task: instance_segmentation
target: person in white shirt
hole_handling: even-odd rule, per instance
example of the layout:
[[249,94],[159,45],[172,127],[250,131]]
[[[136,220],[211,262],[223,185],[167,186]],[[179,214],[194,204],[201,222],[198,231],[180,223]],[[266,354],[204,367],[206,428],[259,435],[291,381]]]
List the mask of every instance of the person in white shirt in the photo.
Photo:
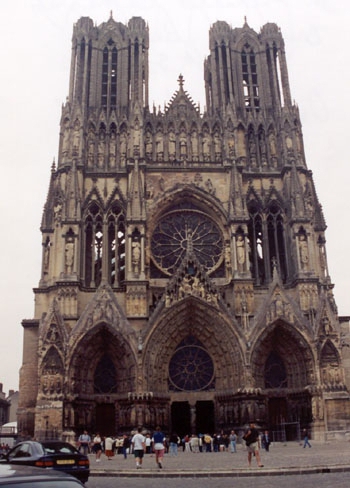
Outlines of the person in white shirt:
[[140,427],[136,430],[138,430],[137,434],[134,435],[131,441],[136,462],[136,467],[137,469],[141,468],[142,464],[142,462],[145,450],[145,438],[142,434],[142,428]]

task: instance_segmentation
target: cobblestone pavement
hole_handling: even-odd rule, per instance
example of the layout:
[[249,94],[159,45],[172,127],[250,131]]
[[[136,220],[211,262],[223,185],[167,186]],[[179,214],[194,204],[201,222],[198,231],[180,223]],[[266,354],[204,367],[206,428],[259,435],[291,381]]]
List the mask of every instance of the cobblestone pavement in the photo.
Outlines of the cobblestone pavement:
[[180,452],[176,458],[166,453],[162,470],[156,466],[154,455],[145,455],[142,469],[136,469],[134,458],[131,454],[125,461],[122,455],[117,455],[109,461],[103,454],[100,463],[96,463],[94,456],[90,454],[91,472],[91,478],[99,476],[155,478],[164,477],[168,478],[183,477],[190,478],[227,477],[232,478],[256,476],[259,472],[259,478],[266,476],[270,477],[278,475],[343,473],[350,472],[350,441],[334,441],[326,443],[318,443],[314,441],[311,448],[306,448],[295,442],[285,443],[275,443],[270,446],[270,452],[261,451],[262,462],[264,467],[258,468],[253,457],[251,469],[247,463],[247,455],[244,445],[239,445],[236,453],[225,452],[213,453],[202,453]]
[[163,476],[150,478],[138,477],[92,477],[86,485],[86,488],[179,488],[183,486],[189,486],[192,488],[295,488],[296,484],[313,488],[328,488],[335,486],[338,488],[349,488],[349,474],[344,472],[342,473],[308,474],[277,476],[259,476],[259,473],[254,476],[240,478],[224,477],[218,478],[214,477],[198,478],[193,477],[189,478],[171,478]]

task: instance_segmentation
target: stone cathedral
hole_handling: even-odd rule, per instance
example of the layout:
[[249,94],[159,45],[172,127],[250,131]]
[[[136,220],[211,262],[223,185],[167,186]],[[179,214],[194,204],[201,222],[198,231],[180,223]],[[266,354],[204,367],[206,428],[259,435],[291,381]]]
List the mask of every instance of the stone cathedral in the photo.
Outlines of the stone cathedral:
[[151,430],[158,424],[165,432],[202,433],[240,428],[251,419],[274,432],[291,432],[295,426],[311,428],[314,438],[323,439],[350,428],[350,354],[347,318],[338,316],[327,264],[324,216],[305,157],[300,116],[290,91],[284,42],[280,29],[273,22],[263,26],[258,34],[247,23],[235,29],[222,20],[212,24],[209,33],[210,51],[204,63],[205,110],[201,111],[187,92],[183,75],[174,81],[174,94],[163,109],[149,106],[149,27],[142,18],[134,16],[126,25],[111,18],[98,26],[88,17],[79,18],[73,29],[69,94],[62,108],[57,161],[51,167],[50,180],[41,222],[42,264],[39,286],[35,288],[35,318],[23,320],[23,362],[20,373],[19,431],[21,435],[73,439],[84,429],[106,435],[127,432],[138,426]]

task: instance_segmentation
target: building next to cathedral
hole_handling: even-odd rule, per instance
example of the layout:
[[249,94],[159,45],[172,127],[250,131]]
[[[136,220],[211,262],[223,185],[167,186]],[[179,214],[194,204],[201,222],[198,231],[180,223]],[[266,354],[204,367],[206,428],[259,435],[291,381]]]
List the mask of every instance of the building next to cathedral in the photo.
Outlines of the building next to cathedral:
[[125,25],[111,18],[97,27],[89,17],[80,17],[73,30],[69,95],[62,109],[57,166],[53,163],[47,198],[42,217],[42,270],[35,296],[35,318],[23,320],[24,338],[18,417],[20,436],[73,438],[84,429],[105,434],[128,432],[138,426],[152,430],[157,424],[167,432],[202,433],[239,428],[253,418],[261,427],[292,436],[302,427],[311,428],[315,438],[323,439],[350,428],[350,354],[347,318],[338,317],[328,270],[325,242],[326,225],[311,173],[306,163],[298,108],[292,103],[283,37],[277,25],[269,22],[257,33],[246,23],[237,29],[220,20],[209,31],[210,51],[204,65],[206,108],[203,114],[185,90],[182,74],[174,83],[176,91],[164,110],[149,107],[148,26],[142,18],[134,17]]

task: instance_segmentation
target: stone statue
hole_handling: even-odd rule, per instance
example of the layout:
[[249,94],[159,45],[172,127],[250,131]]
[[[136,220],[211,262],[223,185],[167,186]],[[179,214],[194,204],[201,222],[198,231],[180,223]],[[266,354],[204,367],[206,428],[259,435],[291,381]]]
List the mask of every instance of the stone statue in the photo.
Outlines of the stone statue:
[[133,146],[134,154],[135,155],[139,155],[140,151],[140,146],[141,136],[139,122],[137,118],[136,120],[134,130]]
[[116,166],[116,134],[114,130],[113,130],[110,135],[109,148],[109,165],[112,169],[113,168]]
[[78,119],[76,119],[74,124],[73,143],[73,153],[76,154],[79,152],[80,146],[80,123]]
[[194,161],[198,161],[198,137],[197,132],[198,131],[194,130],[191,135],[191,146],[192,158]]
[[238,269],[239,271],[243,271],[243,266],[245,262],[245,246],[244,237],[242,234],[238,234],[236,241],[237,261]]
[[169,157],[174,158],[175,158],[176,154],[176,140],[174,132],[172,130],[169,132],[168,147],[169,153]]
[[148,129],[145,136],[145,152],[147,159],[151,159],[152,158],[153,148],[152,139],[152,135],[150,131]]
[[309,260],[308,247],[306,237],[303,233],[299,237],[299,247],[300,257],[301,267],[305,270],[308,266]]
[[211,144],[210,137],[208,133],[208,131],[207,130],[204,134],[202,144],[203,156],[205,161],[211,160],[210,159],[210,154]]
[[220,135],[218,130],[216,130],[214,134],[214,144],[215,156],[217,160],[221,155],[221,140]]
[[66,242],[65,249],[65,270],[67,274],[71,274],[71,273],[73,269],[74,259],[74,241],[71,239]]
[[104,167],[105,149],[105,132],[104,130],[100,130],[99,136],[98,149],[98,166],[99,168],[103,168]]
[[120,157],[121,165],[124,166],[126,162],[127,152],[127,135],[125,130],[123,130],[120,135]]
[[164,155],[164,151],[163,134],[161,130],[160,129],[157,131],[156,138],[156,153],[157,159],[158,161],[163,159]]
[[187,156],[187,137],[185,132],[184,129],[182,129],[180,135],[179,144],[180,142],[180,157],[181,159],[185,159]]
[[141,245],[139,241],[135,240],[132,244],[132,258],[133,272],[137,275],[138,275],[140,270],[141,250]]

